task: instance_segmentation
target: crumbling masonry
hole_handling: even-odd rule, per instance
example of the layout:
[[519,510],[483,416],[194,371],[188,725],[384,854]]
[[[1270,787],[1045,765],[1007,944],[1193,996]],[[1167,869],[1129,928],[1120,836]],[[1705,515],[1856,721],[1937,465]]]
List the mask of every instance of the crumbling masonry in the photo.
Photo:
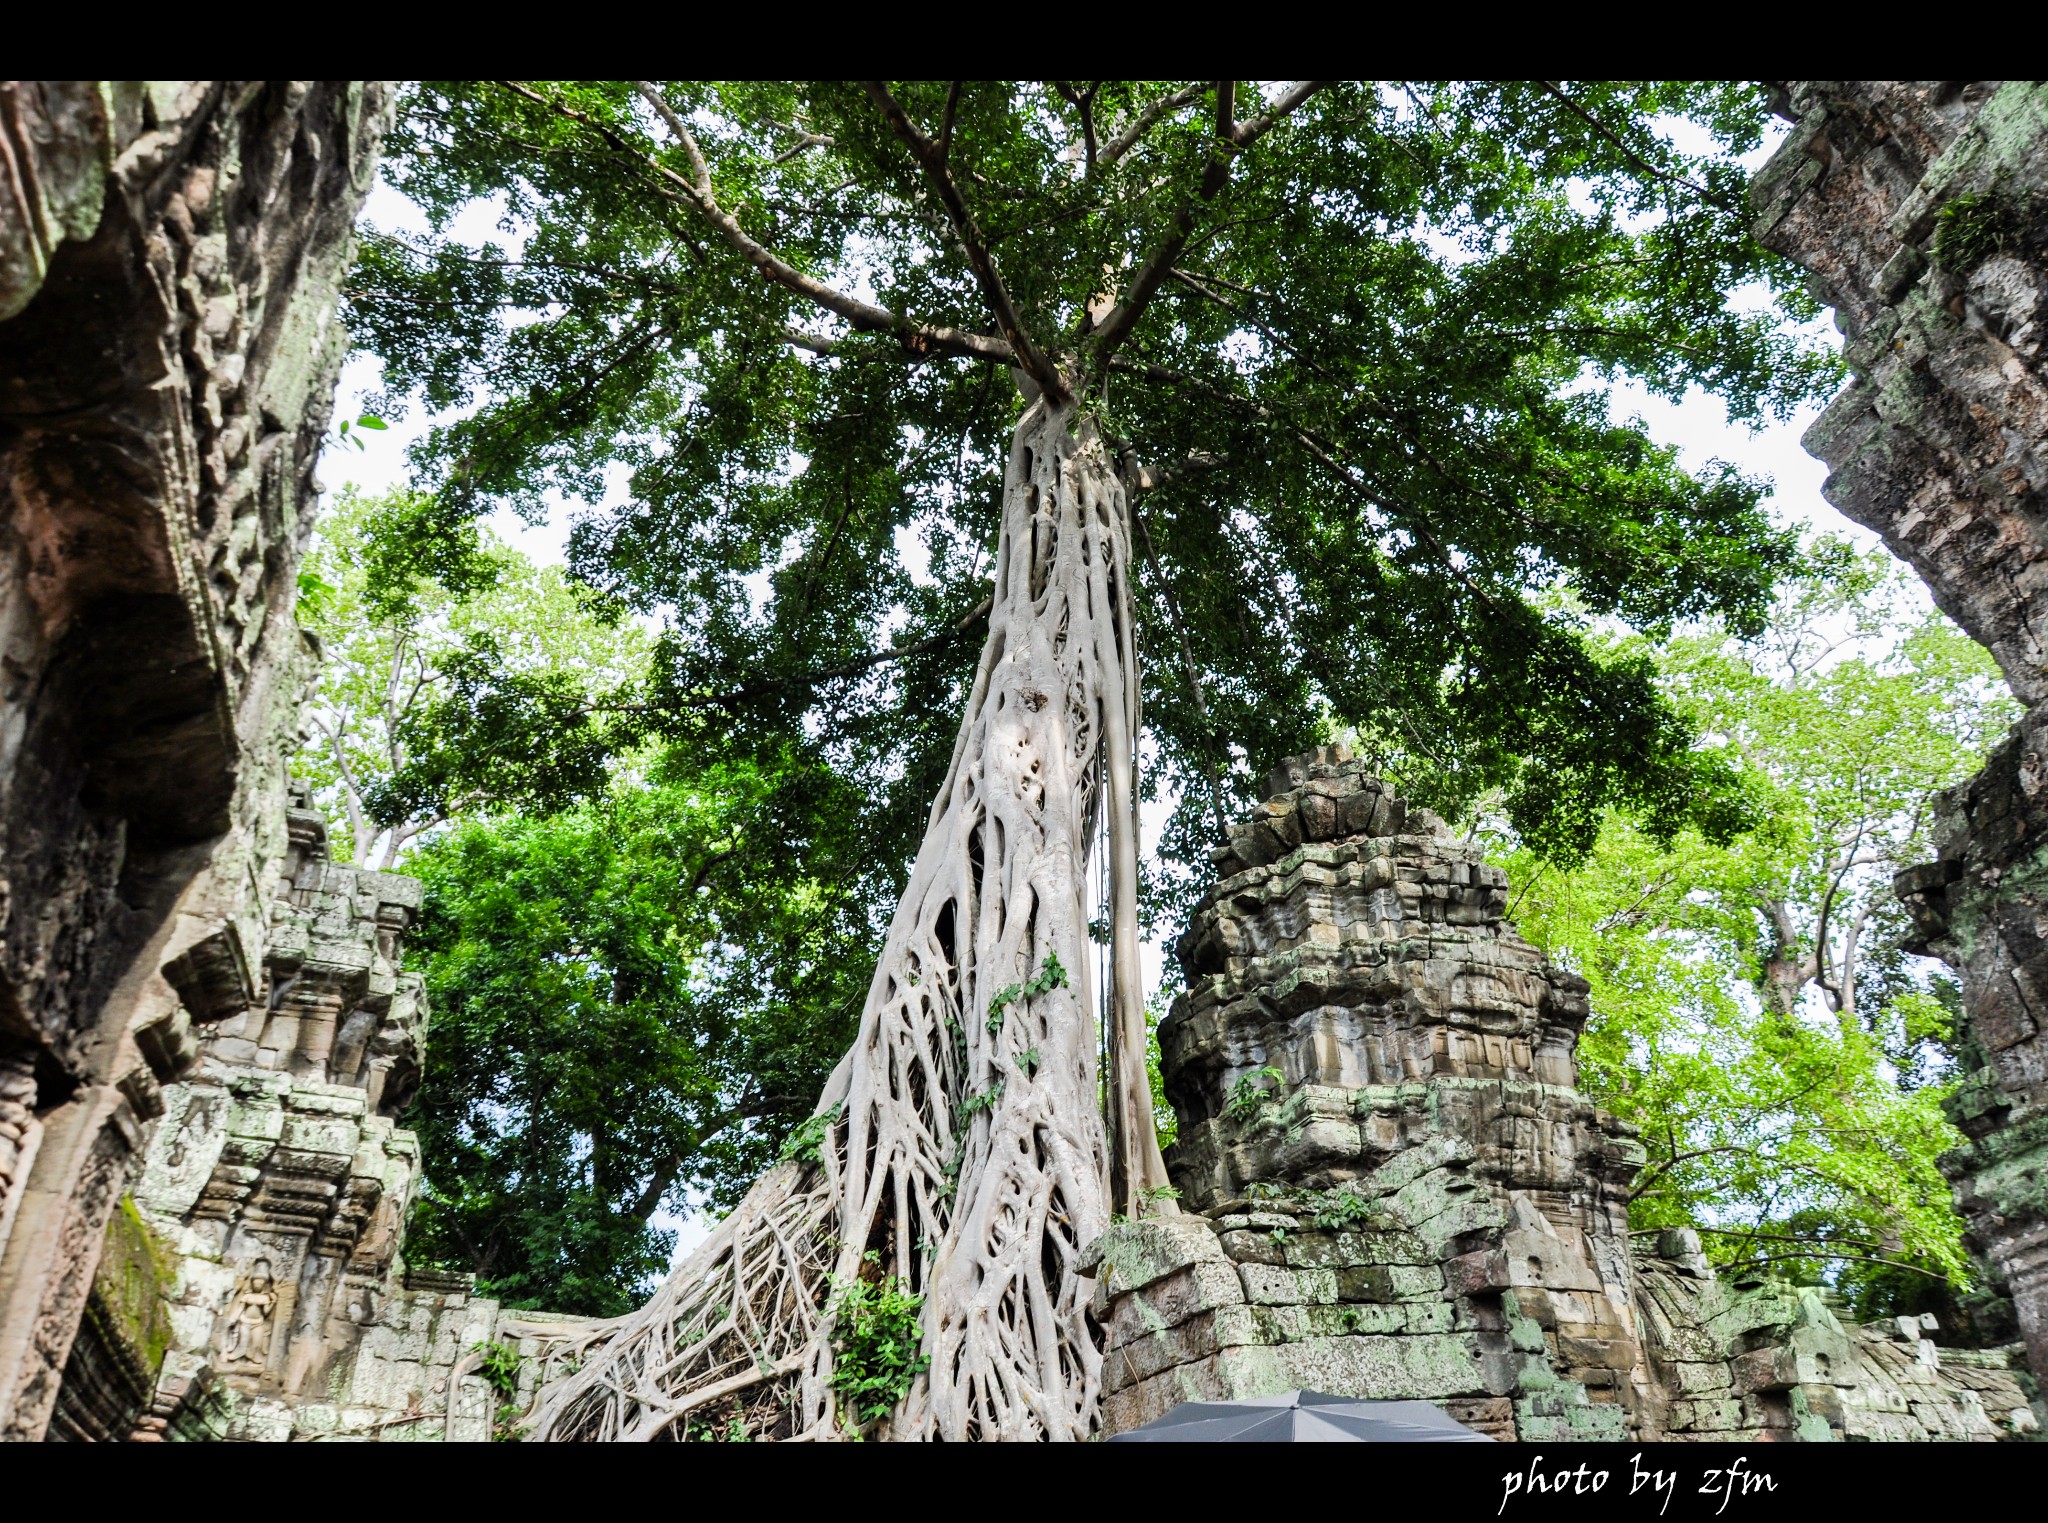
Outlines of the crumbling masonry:
[[2048,552],[2048,125],[2048,85],[2026,82],[1798,82],[1775,88],[1777,109],[1797,125],[1754,185],[1758,237],[1811,270],[1814,295],[1835,308],[1853,378],[1803,441],[1833,469],[1824,493],[1845,515],[1873,529],[1925,579],[1940,607],[1993,653],[2027,713],[1981,774],[1938,802],[1936,862],[1904,872],[1897,881],[1925,950],[1946,958],[1962,975],[1974,1070],[1950,1108],[1968,1143],[1943,1161],[1990,1282],[2009,1294],[2036,1380],[2048,1381]]
[[[387,98],[378,84],[287,82],[0,82],[0,1439],[37,1439],[50,1426],[82,1326],[81,1368],[105,1369],[91,1347],[111,1319],[88,1308],[112,1223],[173,1082],[197,1056],[197,1027],[250,1006],[263,963],[267,904],[282,857],[284,759],[310,651],[290,611],[345,339],[333,319],[356,212],[370,184]],[[132,1231],[121,1253],[131,1273],[144,1263]]]
[[1190,1214],[1115,1226],[1091,1248],[1105,1338],[1104,1427],[1122,1432],[1187,1401],[1293,1390],[1438,1402],[1462,1421],[1502,1439],[1804,1438],[1991,1439],[2035,1434],[2039,1425],[2005,1353],[1938,1349],[1916,1319],[1863,1328],[1842,1321],[1821,1293],[1763,1279],[1720,1282],[1688,1230],[1631,1238],[1625,1201],[1645,1154],[1629,1129],[1578,1092],[1574,1049],[1589,1012],[1584,981],[1552,966],[1504,920],[1505,877],[1425,811],[1411,810],[1337,750],[1290,761],[1269,782],[1270,799],[1215,853],[1219,875],[1178,948],[1188,987],[1160,1028],[1163,1076],[1182,1128],[1168,1163]]

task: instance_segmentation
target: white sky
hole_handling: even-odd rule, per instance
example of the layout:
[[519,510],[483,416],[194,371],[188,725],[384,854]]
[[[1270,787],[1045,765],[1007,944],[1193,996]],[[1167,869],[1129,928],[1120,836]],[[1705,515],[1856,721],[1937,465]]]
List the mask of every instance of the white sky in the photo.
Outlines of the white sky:
[[[1730,424],[1723,402],[1697,390],[1673,404],[1627,384],[1615,390],[1617,416],[1638,415],[1656,440],[1678,449],[1682,464],[1695,469],[1717,458],[1773,483],[1766,506],[1779,522],[1843,534],[1865,549],[1882,548],[1878,537],[1841,516],[1820,495],[1827,468],[1800,448],[1799,438],[1818,413],[1817,407],[1755,431]],[[321,462],[320,479],[330,490],[349,483],[373,494],[405,483],[408,475],[405,453],[433,421],[416,409],[381,433],[365,432],[362,450],[331,443]],[[628,492],[624,470],[612,472],[604,500],[596,505],[571,504],[554,495],[546,523],[531,526],[506,509],[487,520],[494,531],[539,564],[563,564],[570,526],[579,514],[624,500]],[[356,418],[379,385],[380,365],[374,358],[357,353],[343,367],[336,420]],[[364,219],[384,230],[425,231],[425,218],[414,205],[380,181],[365,207]],[[498,226],[495,208],[480,205],[460,216],[448,231],[471,244],[490,241],[516,253],[521,237]],[[656,1225],[679,1231],[678,1257],[692,1249],[710,1229],[701,1216],[683,1219],[662,1213]],[[1147,989],[1158,987],[1164,971],[1164,947],[1155,943],[1143,948]],[[1148,841],[1156,841],[1170,804],[1147,805],[1141,825]],[[1753,156],[1760,164],[1771,144]]]

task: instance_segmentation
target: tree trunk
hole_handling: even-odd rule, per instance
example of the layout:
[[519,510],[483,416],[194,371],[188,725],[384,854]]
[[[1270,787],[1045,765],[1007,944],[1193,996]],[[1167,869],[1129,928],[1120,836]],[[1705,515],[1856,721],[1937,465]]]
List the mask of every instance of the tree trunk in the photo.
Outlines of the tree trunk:
[[1819,971],[1815,956],[1800,953],[1798,937],[1785,901],[1765,898],[1758,903],[1769,924],[1771,940],[1763,956],[1759,992],[1767,1006],[1785,1015],[1795,1013],[1804,986]]
[[[790,1437],[833,1438],[855,1425],[834,1387],[839,1288],[891,1279],[921,1296],[923,1369],[884,1424],[889,1438],[1083,1439],[1094,1430],[1101,1358],[1076,1262],[1082,1245],[1166,1179],[1151,1118],[1136,926],[1136,837],[1132,779],[1137,709],[1126,488],[1092,419],[1039,401],[1028,409],[1012,438],[988,632],[951,765],[879,962],[855,1045],[828,1082],[803,1153],[773,1170],[641,1311],[612,1324],[574,1354],[581,1368],[544,1388],[533,1433],[548,1440],[678,1437],[687,1425],[755,1413],[758,1426]],[[1088,852],[1105,806],[1111,855],[1112,1083],[1108,1101],[1120,1153],[1114,1168],[1098,1077],[1086,887]]]

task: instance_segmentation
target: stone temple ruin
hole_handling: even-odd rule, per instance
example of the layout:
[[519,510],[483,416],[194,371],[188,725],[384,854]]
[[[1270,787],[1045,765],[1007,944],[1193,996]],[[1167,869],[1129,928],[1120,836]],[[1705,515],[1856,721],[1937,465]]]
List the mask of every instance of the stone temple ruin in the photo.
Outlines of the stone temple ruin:
[[1187,1215],[1116,1225],[1091,1250],[1105,1339],[1104,1426],[1114,1433],[1152,1420],[1183,1400],[1266,1395],[1289,1389],[1438,1402],[1461,1421],[1501,1439],[2012,1438],[2040,1429],[2008,1353],[1938,1348],[1918,1319],[1862,1328],[1842,1321],[1822,1293],[1758,1278],[1731,1285],[1718,1280],[1690,1230],[1631,1237],[1625,1199],[1645,1153],[1629,1129],[1578,1091],[1574,1048],[1589,1012],[1584,981],[1552,966],[1504,920],[1505,876],[1425,810],[1412,810],[1337,749],[1289,761],[1268,782],[1269,800],[1214,853],[1219,876],[1177,948],[1188,987],[1160,1028],[1163,1076],[1182,1128],[1168,1160]]
[[[420,1177],[417,1144],[395,1121],[418,1077],[429,1012],[399,961],[418,886],[331,862],[321,820],[285,780],[296,709],[314,654],[290,612],[345,342],[333,312],[392,101],[375,82],[0,82],[0,1047],[0,1439],[483,1439],[528,1401],[580,1324],[498,1307],[465,1276],[407,1268],[401,1229]],[[1832,469],[1826,495],[1918,570],[1943,608],[1993,653],[2028,713],[1979,776],[1937,801],[1937,859],[1899,878],[1919,946],[1960,970],[1971,1046],[1953,1113],[1968,1142],[1945,1160],[1984,1284],[2011,1308],[2026,1351],[1950,1349],[1921,1321],[1853,1326],[1815,1289],[1717,1277],[1689,1231],[1632,1237],[1624,1203],[1642,1148],[1575,1087],[1587,992],[1505,923],[1500,874],[1334,751],[1290,762],[1217,860],[1218,879],[1179,949],[1188,989],[1161,1030],[1183,1214],[1113,1227],[1088,1250],[1105,1349],[1102,1424],[1125,1430],[1182,1399],[1290,1389],[1431,1400],[1498,1438],[2021,1438],[2038,1430],[2048,1351],[2048,741],[2047,410],[2048,258],[2038,237],[1959,264],[1940,232],[1970,214],[2033,218],[2048,199],[2048,87],[2034,82],[1798,82],[1767,89],[1793,130],[1752,187],[1758,239],[1805,266],[1845,332],[1851,381],[1805,441]],[[515,1386],[480,1367],[492,1345],[524,1355]]]
[[320,818],[287,798],[286,760],[314,653],[291,613],[296,573],[313,526],[314,480],[346,341],[333,315],[358,209],[370,186],[392,97],[376,82],[0,82],[0,699],[0,1440],[307,1436],[342,1429],[392,1436],[486,1436],[496,1395],[474,1372],[478,1342],[519,1336],[462,1276],[405,1274],[396,1247],[417,1177],[417,1147],[392,1121],[417,1079],[425,1010],[395,965],[418,885],[331,864]]
[[394,1123],[417,1087],[428,1015],[417,975],[398,971],[400,942],[419,905],[420,884],[401,875],[340,866],[329,860],[326,819],[299,793],[286,812],[289,848],[271,907],[260,999],[206,1023],[191,1077],[166,1091],[165,1110],[133,1197],[136,1213],[116,1231],[144,1226],[154,1235],[166,1356],[153,1386],[133,1361],[137,1330],[112,1326],[120,1299],[105,1282],[93,1290],[94,1326],[74,1350],[73,1365],[107,1371],[99,1379],[67,1377],[51,1427],[64,1437],[167,1433],[245,1438],[331,1437],[346,1434],[489,1438],[496,1401],[474,1371],[478,1346],[526,1337],[525,1354],[564,1319],[534,1313],[508,1319],[461,1274],[405,1270],[397,1251],[420,1172],[417,1141]]

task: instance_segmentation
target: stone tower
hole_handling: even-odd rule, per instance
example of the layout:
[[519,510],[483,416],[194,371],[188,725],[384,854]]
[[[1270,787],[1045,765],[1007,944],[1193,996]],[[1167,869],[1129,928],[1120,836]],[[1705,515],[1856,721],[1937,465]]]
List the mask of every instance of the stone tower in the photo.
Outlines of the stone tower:
[[[1586,982],[1551,965],[1504,920],[1506,876],[1427,811],[1412,810],[1338,750],[1325,750],[1286,764],[1267,784],[1272,797],[1213,854],[1220,877],[1177,947],[1188,989],[1160,1030],[1167,1094],[1185,1120],[1172,1169],[1186,1201],[1203,1209],[1242,1195],[1251,1182],[1281,1180],[1322,1189],[1357,1179],[1431,1137],[1455,1134],[1473,1145],[1472,1174],[1575,1240],[1587,1277],[1625,1283],[1626,1190],[1644,1155],[1628,1130],[1577,1094],[1574,1049],[1588,1013]],[[1274,1099],[1257,1112],[1231,1098],[1269,1087]]]
[[1721,1283],[1688,1230],[1631,1238],[1626,1199],[1645,1154],[1630,1129],[1579,1092],[1574,1049],[1589,1014],[1586,982],[1552,965],[1505,920],[1505,876],[1427,811],[1411,809],[1338,748],[1285,762],[1268,783],[1269,799],[1213,853],[1219,875],[1178,947],[1187,987],[1160,1028],[1163,1079],[1181,1126],[1168,1160],[1185,1213],[1114,1226],[1090,1250],[1105,1333],[1104,1426],[1115,1433],[1153,1419],[1180,1402],[1308,1389],[1380,1399],[1428,1399],[1496,1438],[2007,1437],[2037,1428],[2005,1354],[1937,1349],[1918,1322],[1863,1329],[1842,1323],[1820,1292],[1762,1280]]

